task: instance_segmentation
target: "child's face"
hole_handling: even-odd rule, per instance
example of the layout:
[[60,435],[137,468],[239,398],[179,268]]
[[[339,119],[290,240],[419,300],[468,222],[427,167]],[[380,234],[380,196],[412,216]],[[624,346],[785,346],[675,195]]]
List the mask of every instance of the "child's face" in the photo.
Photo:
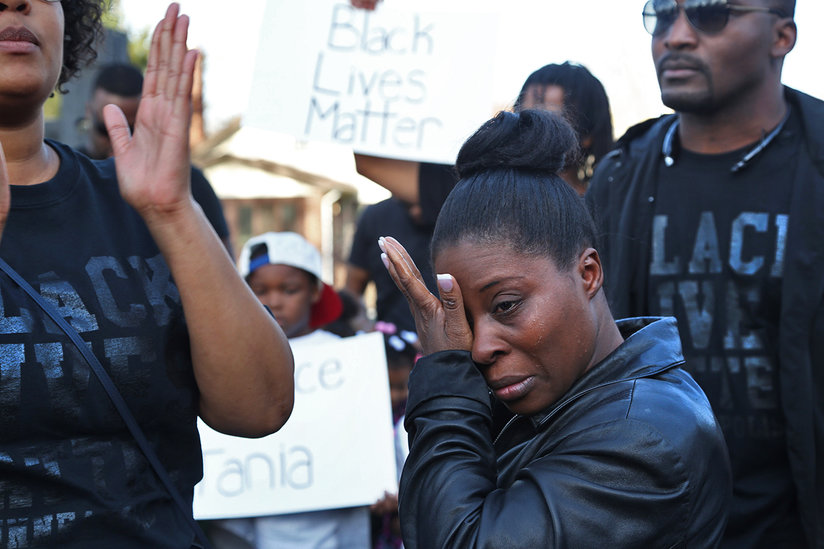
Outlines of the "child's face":
[[312,305],[320,298],[320,290],[317,283],[313,281],[311,275],[302,270],[291,266],[267,264],[256,269],[246,278],[251,289],[262,303],[270,308],[277,321],[288,338],[296,337],[308,334],[312,331],[309,325],[311,309]]

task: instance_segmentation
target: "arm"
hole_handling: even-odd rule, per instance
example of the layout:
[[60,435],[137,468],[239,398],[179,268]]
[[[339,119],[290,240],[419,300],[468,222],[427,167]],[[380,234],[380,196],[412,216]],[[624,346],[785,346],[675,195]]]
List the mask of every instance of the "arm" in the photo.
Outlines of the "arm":
[[370,280],[369,271],[351,264],[347,265],[345,288],[350,294],[360,299],[362,296]]
[[374,227],[374,215],[370,214],[374,211],[373,207],[367,207],[360,216],[357,222],[347,262],[346,270],[345,291],[362,302],[363,294],[372,277],[369,269],[370,259],[376,251],[376,239]]
[[377,3],[381,0],[351,0],[352,6],[369,10],[375,10]]
[[286,337],[236,272],[229,256],[190,193],[190,163],[188,153],[190,94],[196,52],[186,49],[188,17],[178,15],[178,5],[172,4],[153,35],[142,100],[139,108],[134,136],[130,136],[125,118],[117,107],[110,105],[105,108],[104,117],[112,141],[120,190],[125,200],[140,213],[169,265],[180,293],[189,331],[194,374],[200,393],[200,416],[213,428],[226,433],[244,436],[262,436],[278,430],[290,415],[293,403],[293,359]]
[[372,156],[355,153],[356,168],[358,173],[387,189],[398,199],[409,204],[420,204],[419,180],[420,166],[418,162]]

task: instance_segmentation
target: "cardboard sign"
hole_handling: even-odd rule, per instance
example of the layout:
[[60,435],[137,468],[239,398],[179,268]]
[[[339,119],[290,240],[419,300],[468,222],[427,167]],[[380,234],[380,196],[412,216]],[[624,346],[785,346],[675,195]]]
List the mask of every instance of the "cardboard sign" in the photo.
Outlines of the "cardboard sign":
[[290,419],[279,432],[261,439],[248,439],[223,435],[199,422],[204,464],[204,479],[195,487],[194,514],[197,519],[231,518],[269,515],[374,504],[386,491],[397,492],[395,454],[390,396],[383,337],[379,332],[319,344],[292,345],[295,362],[295,405]]
[[495,19],[491,14],[454,7],[454,11],[423,11],[419,2],[386,2],[375,12],[353,8],[347,0],[313,0],[306,2],[279,0],[267,2],[248,110],[244,118],[244,124],[290,134],[302,140],[316,140],[341,144],[363,153],[414,160],[453,163],[462,142],[494,113],[491,61],[494,55]]

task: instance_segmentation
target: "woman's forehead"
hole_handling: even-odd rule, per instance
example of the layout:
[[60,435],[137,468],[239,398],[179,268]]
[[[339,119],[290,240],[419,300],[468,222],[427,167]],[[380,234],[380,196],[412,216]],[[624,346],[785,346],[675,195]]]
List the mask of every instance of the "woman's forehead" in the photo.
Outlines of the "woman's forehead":
[[[452,244],[440,248],[434,259],[435,266],[448,266],[466,268],[479,273],[494,267],[496,271],[503,273],[510,271],[515,272],[521,271],[524,264],[536,261],[552,261],[548,255],[541,253],[528,253],[517,243],[509,239],[502,238],[500,239],[481,240],[473,239],[461,239]],[[444,272],[438,268],[438,272]]]

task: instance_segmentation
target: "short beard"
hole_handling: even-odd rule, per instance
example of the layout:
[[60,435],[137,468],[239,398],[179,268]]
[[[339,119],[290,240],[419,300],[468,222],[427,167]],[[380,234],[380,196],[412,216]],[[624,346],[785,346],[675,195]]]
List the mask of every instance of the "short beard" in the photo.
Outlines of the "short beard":
[[676,112],[703,115],[711,114],[717,110],[717,106],[713,100],[713,96],[711,92],[707,91],[696,93],[689,93],[669,92],[662,90],[661,95],[662,103]]

